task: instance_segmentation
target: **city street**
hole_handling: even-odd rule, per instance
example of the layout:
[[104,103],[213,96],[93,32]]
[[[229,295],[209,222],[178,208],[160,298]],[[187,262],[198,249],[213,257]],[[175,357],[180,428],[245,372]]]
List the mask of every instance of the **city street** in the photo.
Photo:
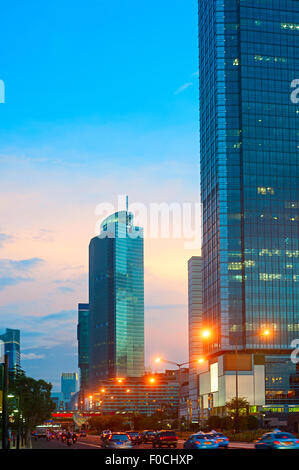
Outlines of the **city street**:
[[[60,441],[55,440],[47,441],[44,439],[40,439],[37,441],[32,440],[32,448],[35,449],[102,449],[100,437],[96,436],[91,436],[91,435],[84,438],[80,438],[77,443],[71,446],[68,446]],[[234,442],[229,445],[229,449],[253,449],[255,444],[243,442]],[[133,446],[133,449],[145,449],[152,450],[152,446],[149,444],[140,444],[142,445]],[[183,449],[183,440],[178,440],[178,449]]]

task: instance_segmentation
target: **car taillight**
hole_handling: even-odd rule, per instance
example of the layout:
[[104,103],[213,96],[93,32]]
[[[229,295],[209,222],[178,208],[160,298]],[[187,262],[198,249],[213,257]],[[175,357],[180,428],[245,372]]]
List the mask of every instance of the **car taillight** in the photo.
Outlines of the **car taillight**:
[[273,443],[277,445],[280,445],[282,443],[279,441],[274,441]]
[[298,440],[294,442],[297,444],[299,444],[299,440]]
[[201,441],[195,441],[196,444],[201,444]]

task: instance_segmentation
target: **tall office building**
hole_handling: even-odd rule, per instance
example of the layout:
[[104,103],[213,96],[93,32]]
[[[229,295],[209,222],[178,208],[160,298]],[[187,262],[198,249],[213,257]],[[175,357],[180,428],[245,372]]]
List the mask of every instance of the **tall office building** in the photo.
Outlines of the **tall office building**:
[[9,371],[16,371],[20,366],[20,330],[14,329],[6,329],[4,330],[0,330],[0,339],[4,344],[4,349],[3,353],[8,355],[9,365]]
[[[299,146],[298,121],[299,108],[291,100],[291,82],[297,78],[299,67],[298,47],[299,39],[299,2],[292,0],[199,0],[199,53],[201,156],[201,195],[203,207],[203,324],[211,329],[212,337],[205,350],[214,355],[234,349],[236,344],[239,351],[259,352],[263,355],[243,367],[265,366],[266,403],[298,403],[298,388],[296,392],[296,365],[290,361],[290,343],[299,333],[299,180],[298,150]],[[225,363],[231,371],[236,366],[224,362],[219,365],[219,375],[216,380],[216,366],[213,370],[212,388],[217,388],[217,380],[225,370]],[[261,337],[260,333],[266,327],[272,332],[269,337]]]
[[111,215],[102,222],[100,235],[91,240],[89,251],[89,298],[90,320],[90,387],[95,387],[101,380],[114,377],[137,377],[142,375],[144,371],[144,270],[143,247],[143,229],[133,226],[133,215],[125,210]]
[[78,374],[74,372],[75,373],[62,373],[61,378],[61,391],[63,395],[64,402],[67,404],[71,399],[72,395],[76,393],[78,390]]
[[78,351],[78,365],[80,372],[80,390],[83,394],[84,398],[84,390],[87,390],[88,386],[89,362],[89,304],[80,303],[78,306],[78,324],[77,329]]
[[188,314],[189,336],[189,412],[191,421],[198,418],[198,366],[195,362],[202,356],[203,346],[200,334],[202,326],[202,258],[199,256],[194,256],[188,260]]

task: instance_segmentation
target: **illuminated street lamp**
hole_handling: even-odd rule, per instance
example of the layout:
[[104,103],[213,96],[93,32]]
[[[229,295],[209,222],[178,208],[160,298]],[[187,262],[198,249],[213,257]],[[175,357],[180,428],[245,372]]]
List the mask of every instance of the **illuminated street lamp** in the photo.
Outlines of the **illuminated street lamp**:
[[[235,345],[235,353],[236,373],[235,375],[236,379],[236,417],[237,417],[239,413],[238,404],[239,397],[238,384],[238,346],[236,342]],[[266,329],[256,334],[256,333],[251,335],[247,333],[247,336],[252,337],[263,337],[261,336],[267,337],[271,336],[272,333],[270,329],[266,328]],[[205,329],[201,331],[201,337],[206,340],[210,338],[212,338],[212,330],[206,329]]]
[[181,429],[180,409],[181,399],[181,368],[186,365],[203,363],[205,359],[203,358],[198,358],[198,359],[182,363],[173,362],[163,358],[159,357],[158,356],[155,360],[156,363],[160,363],[163,362],[171,364],[177,366],[179,370],[179,392],[178,401],[179,403],[178,408],[178,412],[179,428]]

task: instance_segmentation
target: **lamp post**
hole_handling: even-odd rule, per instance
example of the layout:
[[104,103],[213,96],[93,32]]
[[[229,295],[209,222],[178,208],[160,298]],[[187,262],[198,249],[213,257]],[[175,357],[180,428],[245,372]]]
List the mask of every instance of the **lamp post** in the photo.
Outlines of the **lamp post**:
[[177,366],[179,371],[179,377],[178,383],[179,381],[178,398],[178,412],[179,430],[181,430],[181,419],[180,415],[181,407],[181,368],[186,365],[189,365],[195,363],[200,363],[204,361],[203,357],[197,360],[194,360],[181,363],[174,362],[163,358],[159,357],[155,359],[156,364],[157,363],[163,362]]
[[[238,350],[238,345],[235,341],[234,345],[235,349],[235,365],[236,369],[235,374],[235,379],[236,401],[236,419],[239,415],[239,382],[238,378],[239,374],[238,357],[239,359]],[[271,335],[271,331],[268,329],[264,329],[261,333],[247,334],[247,338],[248,336],[252,338],[256,337],[260,337],[259,338],[263,336],[268,337]],[[212,337],[212,331],[207,329],[206,329],[202,331],[201,335],[204,340],[206,340]]]

